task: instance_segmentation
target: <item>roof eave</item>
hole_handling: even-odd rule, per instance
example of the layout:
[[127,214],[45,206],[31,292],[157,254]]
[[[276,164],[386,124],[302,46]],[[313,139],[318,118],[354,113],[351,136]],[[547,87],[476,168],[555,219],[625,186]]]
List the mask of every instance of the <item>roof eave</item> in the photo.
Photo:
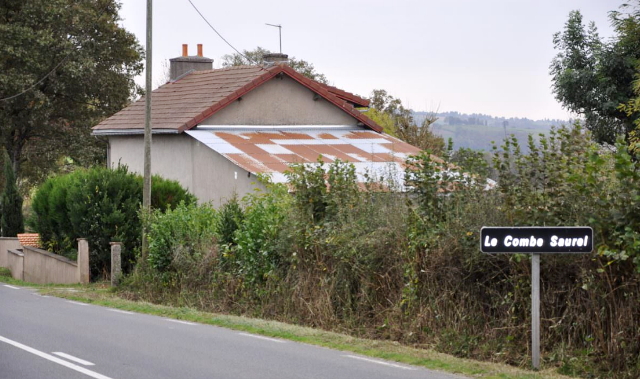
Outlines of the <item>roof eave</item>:
[[[94,129],[91,134],[94,136],[110,136],[133,135],[144,135],[144,129]],[[182,132],[181,130],[173,129],[153,129],[151,133],[155,135],[160,134],[178,134]]]

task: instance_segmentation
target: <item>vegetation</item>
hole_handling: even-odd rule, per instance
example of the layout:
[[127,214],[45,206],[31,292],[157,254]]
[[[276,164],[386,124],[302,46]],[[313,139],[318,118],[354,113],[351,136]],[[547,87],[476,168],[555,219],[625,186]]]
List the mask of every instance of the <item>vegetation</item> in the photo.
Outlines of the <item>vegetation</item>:
[[[37,190],[32,203],[34,214],[30,225],[38,232],[45,247],[49,250],[75,259],[77,238],[87,238],[90,248],[91,276],[95,278],[108,276],[110,264],[110,241],[119,241],[123,243],[122,263],[125,271],[129,271],[133,265],[140,247],[141,227],[139,212],[142,199],[142,177],[128,172],[127,166],[120,166],[115,169],[97,168],[76,171],[71,174],[53,177],[44,182]],[[195,198],[177,183],[155,176],[153,180],[153,190],[152,204],[153,208],[164,207],[174,207],[179,203],[189,204],[195,202]]]
[[[259,46],[252,50],[244,50],[241,54],[235,53],[226,55],[222,57],[222,63],[223,67],[227,67],[245,65],[260,65],[264,62],[263,55],[273,53],[269,50]],[[324,74],[317,72],[313,64],[304,60],[298,59],[292,56],[288,58],[288,65],[299,73],[311,79],[327,85],[328,81]]]
[[433,133],[431,126],[437,119],[436,113],[424,115],[422,122],[418,125],[411,110],[406,108],[402,105],[401,100],[390,95],[384,90],[378,89],[372,91],[370,109],[366,115],[383,127],[385,132],[397,137],[406,142],[424,150],[428,150],[436,154],[442,153],[445,145],[443,139]]
[[[288,186],[268,183],[268,191],[251,194],[242,200],[243,208],[233,204],[216,212],[206,207],[181,207],[149,221],[169,247],[162,250],[165,264],[142,266],[124,283],[122,296],[209,311],[249,315],[346,332],[354,336],[396,341],[465,357],[499,361],[522,366],[528,366],[527,344],[530,325],[530,264],[527,256],[513,255],[488,256],[478,252],[479,229],[484,225],[587,225],[594,226],[596,254],[584,256],[545,256],[542,268],[542,305],[544,364],[566,374],[596,377],[637,377],[639,364],[640,252],[636,241],[640,241],[640,168],[621,139],[614,151],[600,149],[578,125],[551,131],[550,135],[528,140],[530,155],[522,155],[520,142],[511,137],[495,151],[491,168],[476,153],[465,151],[451,153],[458,165],[474,173],[472,179],[464,178],[426,153],[410,159],[404,185],[410,191],[409,197],[392,190],[395,183],[371,177],[359,185],[352,166],[341,162],[291,168]],[[496,190],[484,190],[484,177],[492,168],[500,180]],[[201,226],[183,229],[182,224],[191,222]],[[216,225],[212,233],[203,225]]]
[[21,183],[24,179],[30,186],[45,179],[51,171],[58,169],[62,158],[69,157],[75,164],[85,167],[104,160],[105,143],[89,137],[90,128],[103,118],[121,110],[139,90],[132,79],[142,71],[142,50],[134,35],[121,27],[118,12],[121,4],[115,0],[53,0],[44,2],[37,0],[5,0],[0,5],[0,132],[1,143],[9,154],[16,175]]
[[15,237],[19,233],[24,233],[24,224],[22,210],[23,199],[18,190],[15,176],[11,162],[5,151],[4,158],[5,165],[4,172],[4,176],[5,180],[4,189],[0,198],[0,208],[2,213],[0,219],[0,224],[3,237]]
[[640,62],[640,2],[636,0],[629,4],[624,4],[619,11],[610,12],[611,22],[616,36],[608,42],[599,37],[595,24],[591,23],[585,28],[580,11],[572,11],[563,31],[554,35],[553,41],[558,54],[551,63],[550,72],[553,77],[553,90],[557,98],[568,110],[584,116],[586,121],[585,125],[592,133],[596,141],[614,145],[619,134],[628,135],[635,127],[634,122],[638,117],[637,113],[628,113],[620,108],[620,104],[626,104],[634,97],[633,84]]

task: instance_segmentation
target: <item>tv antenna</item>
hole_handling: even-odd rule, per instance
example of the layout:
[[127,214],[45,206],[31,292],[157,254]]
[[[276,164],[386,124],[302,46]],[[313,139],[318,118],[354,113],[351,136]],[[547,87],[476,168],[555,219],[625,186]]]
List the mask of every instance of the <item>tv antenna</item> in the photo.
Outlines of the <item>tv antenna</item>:
[[282,54],[282,50],[281,35],[282,25],[280,24],[277,25],[273,24],[266,23],[265,25],[271,26],[273,27],[277,27],[279,30],[279,38],[280,50],[280,54]]

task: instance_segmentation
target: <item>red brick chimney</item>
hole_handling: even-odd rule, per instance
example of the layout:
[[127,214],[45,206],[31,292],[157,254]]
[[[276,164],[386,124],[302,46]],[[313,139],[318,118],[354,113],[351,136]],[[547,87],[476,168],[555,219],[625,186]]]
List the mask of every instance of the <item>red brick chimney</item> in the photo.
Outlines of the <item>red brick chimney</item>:
[[182,56],[170,59],[170,80],[175,81],[180,77],[191,71],[198,71],[211,70],[212,68],[213,59],[207,58],[203,56],[203,44],[197,44],[197,56],[188,56],[188,44],[182,44]]

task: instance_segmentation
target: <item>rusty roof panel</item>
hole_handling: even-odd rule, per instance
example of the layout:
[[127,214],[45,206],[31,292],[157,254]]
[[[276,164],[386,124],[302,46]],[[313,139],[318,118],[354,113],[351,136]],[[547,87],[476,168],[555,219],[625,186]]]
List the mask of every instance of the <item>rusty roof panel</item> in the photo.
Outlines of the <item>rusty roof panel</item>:
[[270,174],[275,182],[283,182],[287,180],[283,173],[293,164],[315,165],[321,155],[324,162],[330,163],[338,159],[353,163],[360,181],[364,181],[367,173],[371,176],[392,175],[398,183],[402,183],[404,174],[404,161],[410,153],[417,153],[419,150],[388,135],[367,132],[365,128],[334,126],[304,129],[299,126],[238,126],[198,127],[185,132],[242,168],[254,174]]

